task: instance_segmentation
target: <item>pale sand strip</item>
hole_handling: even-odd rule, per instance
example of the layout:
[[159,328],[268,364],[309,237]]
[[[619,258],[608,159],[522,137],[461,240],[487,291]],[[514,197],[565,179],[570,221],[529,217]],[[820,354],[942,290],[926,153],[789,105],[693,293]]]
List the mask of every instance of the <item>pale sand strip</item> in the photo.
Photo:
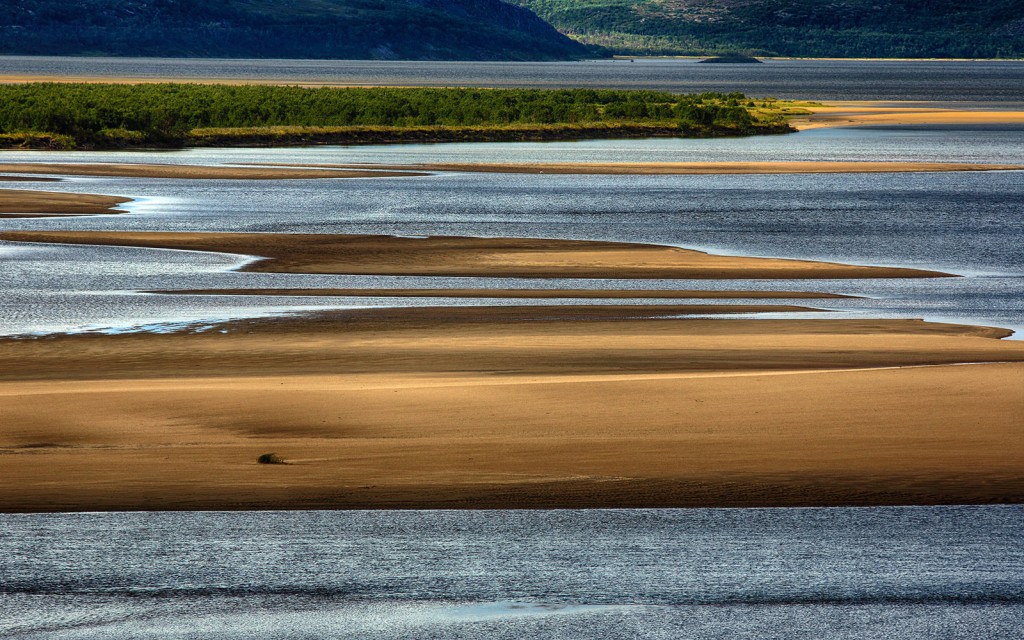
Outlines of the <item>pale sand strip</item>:
[[110,232],[0,232],[0,241],[110,245],[218,252],[263,257],[243,267],[244,271],[322,274],[409,275],[550,278],[614,278],[743,279],[898,278],[945,277],[951,274],[915,269],[861,266],[811,261],[712,255],[697,251],[665,246],[606,242],[531,239],[446,237],[408,238],[387,236],[227,233]]
[[374,169],[384,170],[533,174],[602,175],[701,175],[879,173],[952,172],[1024,170],[1024,165],[1014,164],[942,163],[918,162],[833,161],[791,161],[787,162],[690,162],[604,163],[433,163],[411,164],[359,164],[259,165],[315,169],[359,170]]
[[804,107],[813,114],[806,116],[797,116],[789,120],[791,124],[801,130],[826,127],[918,125],[995,125],[1006,124],[1017,125],[1024,124],[1024,111],[996,110],[971,110],[938,106],[932,103],[899,103],[893,104],[870,102],[843,102]]
[[341,178],[404,177],[428,174],[421,173],[366,170],[344,171],[325,169],[291,169],[267,167],[239,167],[159,164],[49,163],[0,163],[0,172],[49,175],[74,175],[120,177],[193,179],[215,179],[232,180],[237,179],[262,180]]
[[129,202],[129,198],[101,195],[20,190],[0,189],[0,218],[94,215],[124,213],[124,211],[114,208],[118,205]]
[[469,289],[463,288],[441,289],[342,289],[327,288],[323,289],[210,289],[149,291],[153,293],[180,295],[223,295],[345,297],[414,297],[550,299],[849,299],[859,297],[855,296],[820,292],[699,290],[632,290],[528,289]]
[[[124,509],[735,506],[1000,502],[1024,500],[1024,344],[994,340],[997,330],[906,321],[791,321],[711,320],[526,322],[521,318],[449,317],[444,310],[329,314],[310,320],[253,321],[227,325],[228,333],[62,337],[0,341],[0,450],[0,508],[6,511]],[[1018,363],[862,371],[865,367],[1012,359]],[[293,464],[257,466],[255,457],[274,450]]]

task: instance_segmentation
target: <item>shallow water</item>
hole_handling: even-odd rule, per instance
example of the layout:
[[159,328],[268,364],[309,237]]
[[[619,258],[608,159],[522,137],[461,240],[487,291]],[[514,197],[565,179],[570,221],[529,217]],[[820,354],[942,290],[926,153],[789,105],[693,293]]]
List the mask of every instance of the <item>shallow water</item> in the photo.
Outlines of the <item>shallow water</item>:
[[501,638],[549,637],[626,638],[1017,638],[1024,619],[1024,510],[1020,507],[946,507],[936,508],[555,511],[184,513],[0,515],[0,637],[29,639],[64,638]]
[[[938,507],[869,509],[219,513],[0,515],[0,637],[30,640],[172,638],[656,638],[1017,639],[1024,624],[1024,507]],[[623,281],[356,277],[237,273],[245,257],[157,250],[0,244],[0,334],[78,330],[174,329],[182,323],[207,328],[212,320],[330,307],[414,304],[496,304],[503,301],[157,296],[134,291],[164,288],[269,287],[506,287],[762,289],[819,290],[870,296],[862,300],[803,301],[832,311],[823,317],[918,317],[1024,329],[1024,172],[976,174],[796,176],[545,176],[447,175],[402,179],[274,182],[73,178],[61,183],[10,183],[2,187],[123,194],[137,198],[126,216],[41,220],[0,220],[0,229],[198,230],[540,236],[658,242],[722,252],[938,268],[970,277],[901,281]],[[868,63],[796,61],[741,68],[663,61],[537,65],[0,58],[0,73],[282,78],[370,84],[492,84],[498,74],[511,84],[663,87],[674,90],[734,90],[794,97],[1024,101],[1023,63]],[[91,153],[1,152],[0,161],[221,163],[304,162],[795,160],[897,160],[1023,163],[1024,127],[913,127],[816,130],[789,136],[728,140],[589,141],[573,143]]]
[[[845,316],[917,317],[1024,329],[1024,172],[970,173],[704,176],[604,176],[448,174],[409,178],[275,181],[207,181],[74,177],[60,183],[11,183],[16,188],[120,194],[138,198],[123,216],[0,221],[2,229],[61,229],[292,232],[576,238],[667,244],[729,254],[788,257],[932,269],[971,277],[933,280],[828,281],[600,281],[351,277],[234,273],[246,260],[237,256],[137,249],[0,245],[0,334],[132,327],[265,315],[286,310],[388,305],[499,304],[552,304],[560,301],[159,296],[132,292],[184,288],[427,287],[666,288],[812,290],[868,296],[863,300],[810,301],[805,304]],[[789,136],[735,140],[637,140],[547,144],[463,144],[344,148],[192,150],[170,153],[56,154],[17,151],[1,157],[10,161],[109,161],[219,163],[260,162],[347,162],[641,160],[896,159],[1024,163],[1024,127],[970,128],[937,132],[925,128],[816,130]]]

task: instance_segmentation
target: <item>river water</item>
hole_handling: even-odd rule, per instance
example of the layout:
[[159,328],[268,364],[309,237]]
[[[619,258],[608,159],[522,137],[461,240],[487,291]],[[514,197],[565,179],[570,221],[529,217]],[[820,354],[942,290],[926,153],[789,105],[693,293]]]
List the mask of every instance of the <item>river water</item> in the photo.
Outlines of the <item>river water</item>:
[[[909,317],[1024,329],[1024,171],[965,173],[711,176],[585,176],[472,174],[456,173],[406,178],[273,181],[204,181],[71,177],[61,183],[7,183],[13,188],[117,194],[136,198],[127,215],[78,218],[0,220],[1,229],[69,229],[179,231],[222,231],[573,238],[666,244],[729,254],[787,257],[932,269],[969,277],[919,280],[787,281],[599,281],[365,277],[238,273],[245,257],[142,249],[28,246],[0,242],[0,334],[167,327],[298,310],[386,305],[509,304],[499,300],[159,296],[141,292],[169,289],[249,288],[508,287],[743,289],[811,290],[864,296],[860,299],[811,302],[829,317]],[[630,161],[901,160],[1024,164],[1024,127],[818,129],[790,135],[726,140],[639,140],[504,144],[459,144],[283,149],[210,149],[169,152],[99,153],[5,152],[0,158],[10,161],[90,162],[155,162],[196,164],[356,162],[495,161],[544,162],[626,160]],[[530,301],[530,304],[569,304],[572,300]]]
[[1024,621],[1024,510],[1020,507],[830,509],[316,512],[0,515],[0,637],[21,639],[246,638],[643,638],[972,639],[1017,638]]
[[[1024,624],[1024,509],[1015,506],[840,509],[551,511],[186,513],[0,515],[0,638],[38,639],[235,638],[738,638],[1017,639]],[[791,289],[860,294],[864,300],[811,301],[834,317],[918,317],[1024,329],[1024,172],[759,176],[509,176],[455,173],[412,178],[270,182],[71,178],[59,183],[5,183],[3,187],[118,194],[135,198],[127,215],[41,220],[0,220],[0,229],[192,230],[529,236],[657,242],[720,252],[934,268],[967,277],[906,281],[646,282],[354,277],[238,273],[246,257],[157,250],[0,244],[0,334],[151,329],[308,309],[381,304],[497,304],[501,301],[161,297],[138,292],[169,288],[482,286]],[[830,99],[928,99],[1024,103],[1024,63],[775,61],[756,67],[705,66],[686,61],[623,61],[522,65],[353,62],[0,58],[0,74],[270,79],[323,83],[431,85],[634,86]],[[1,152],[1,161],[198,163],[293,162],[894,160],[1024,163],[1024,127],[841,128],[742,140],[593,141],[569,143],[90,153]]]
[[700,64],[694,59],[597,60],[574,62],[448,62],[309,60],[264,60],[22,57],[0,56],[0,76],[30,77],[43,76],[67,79],[117,79],[264,82],[337,86],[432,86],[564,88],[569,87],[634,88],[667,90],[672,92],[739,91],[752,96],[802,99],[1024,102],[1024,63],[1019,61],[771,60],[759,65]]

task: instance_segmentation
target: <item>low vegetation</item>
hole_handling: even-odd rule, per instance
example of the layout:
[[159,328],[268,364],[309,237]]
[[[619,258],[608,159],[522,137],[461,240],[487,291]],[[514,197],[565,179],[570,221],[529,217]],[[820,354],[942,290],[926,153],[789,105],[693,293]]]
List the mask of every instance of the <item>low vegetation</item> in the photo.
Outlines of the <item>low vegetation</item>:
[[109,148],[256,145],[351,144],[433,141],[536,140],[661,136],[728,136],[789,132],[785,117],[799,112],[800,104],[750,99],[740,93],[680,95],[665,92],[580,89],[552,90],[501,89],[325,88],[175,84],[141,85],[38,83],[0,86],[0,145],[11,147],[69,148]]

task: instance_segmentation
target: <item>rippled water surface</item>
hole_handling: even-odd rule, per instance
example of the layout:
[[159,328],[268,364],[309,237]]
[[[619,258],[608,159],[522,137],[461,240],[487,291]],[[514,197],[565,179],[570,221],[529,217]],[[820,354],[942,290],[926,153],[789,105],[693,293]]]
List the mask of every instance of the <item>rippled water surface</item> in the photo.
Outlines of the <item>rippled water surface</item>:
[[[2,229],[64,229],[350,233],[569,238],[659,243],[733,254],[787,257],[926,268],[971,277],[921,280],[831,281],[592,281],[350,277],[237,273],[245,257],[109,247],[53,247],[0,244],[0,332],[11,334],[68,330],[111,329],[262,315],[290,310],[388,304],[508,304],[501,300],[297,298],[162,296],[135,292],[189,288],[386,287],[707,288],[811,290],[860,295],[865,299],[816,301],[809,304],[834,314],[911,317],[1024,329],[1024,171],[963,173],[697,176],[606,176],[447,174],[405,178],[272,181],[205,181],[71,177],[60,183],[10,183],[10,187],[117,194],[133,197],[128,215],[83,218],[0,220]],[[825,129],[790,135],[731,140],[636,140],[546,144],[460,144],[381,147],[197,150],[145,153],[78,153],[4,152],[8,161],[90,162],[245,163],[635,160],[913,160],[1024,164],[1024,127]]]
[[705,65],[693,59],[600,60],[573,62],[426,62],[307,60],[251,60],[18,57],[0,57],[0,75],[29,76],[57,76],[63,78],[114,78],[257,81],[306,84],[376,86],[584,87],[662,89],[676,92],[739,91],[756,96],[842,100],[1019,101],[1024,101],[1024,61],[891,61],[839,60],[772,60],[760,65]]
[[[869,509],[218,513],[0,515],[0,639],[244,638],[738,638],[1017,639],[1024,624],[1024,510],[1020,506]],[[503,304],[502,300],[216,297],[145,294],[156,289],[294,287],[469,287],[775,289],[827,291],[865,296],[861,299],[807,301],[829,312],[815,317],[916,317],[1024,329],[1024,171],[983,173],[750,176],[588,176],[444,174],[412,178],[274,181],[200,181],[70,177],[59,183],[2,183],[0,187],[126,195],[134,199],[125,215],[40,220],[0,219],[0,229],[235,231],[551,237],[663,243],[718,252],[930,268],[968,277],[893,281],[613,281],[318,276],[241,273],[246,256],[123,248],[0,243],[0,334],[66,331],[171,330],[183,324],[205,327],[220,319],[349,306],[417,304]],[[541,64],[0,58],[0,74],[257,79],[336,84],[466,85],[645,87],[831,99],[914,99],[1024,103],[1024,63],[776,61],[754,67],[697,65],[691,61],[617,61]],[[77,162],[249,163],[888,160],[1024,163],[1024,127],[842,128],[735,140],[639,140],[536,144],[465,144],[118,153],[0,152],[0,161]]]
[[737,638],[1017,638],[1024,621],[1024,510],[1020,507],[935,508],[433,512],[121,513],[0,516],[0,637],[30,639],[233,638]]

